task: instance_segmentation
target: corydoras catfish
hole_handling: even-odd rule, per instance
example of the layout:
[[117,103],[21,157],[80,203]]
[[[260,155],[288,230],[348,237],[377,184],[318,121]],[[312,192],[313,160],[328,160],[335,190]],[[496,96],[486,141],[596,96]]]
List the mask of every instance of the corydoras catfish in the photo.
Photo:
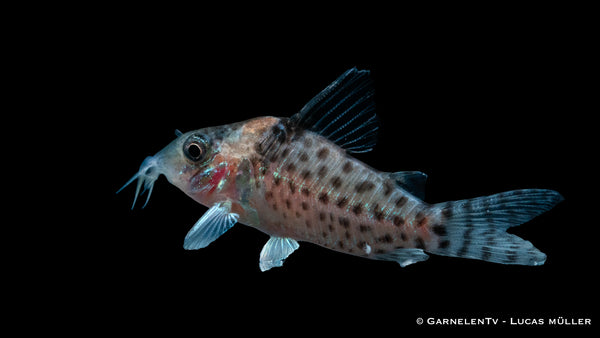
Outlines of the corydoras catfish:
[[426,260],[430,254],[476,259],[503,264],[542,265],[547,257],[529,242],[505,231],[509,228],[521,224],[550,209],[563,199],[556,191],[541,189],[514,190],[484,197],[432,204],[423,201],[426,174],[417,171],[381,172],[353,158],[350,154],[370,151],[375,145],[379,123],[375,113],[374,91],[369,72],[353,68],[344,73],[305,105],[298,113],[289,118],[277,117],[259,117],[247,121],[196,130],[185,133],[177,132],[177,138],[156,154],[144,160],[139,170],[123,188],[138,179],[134,205],[142,185],[148,190],[148,201],[155,180],[161,175],[196,201],[210,208],[193,226],[184,239],[184,248],[193,250],[206,247],[238,222],[257,229],[271,236],[260,252],[259,266],[262,272],[278,266],[305,241],[336,251],[371,259],[393,261],[403,266]]

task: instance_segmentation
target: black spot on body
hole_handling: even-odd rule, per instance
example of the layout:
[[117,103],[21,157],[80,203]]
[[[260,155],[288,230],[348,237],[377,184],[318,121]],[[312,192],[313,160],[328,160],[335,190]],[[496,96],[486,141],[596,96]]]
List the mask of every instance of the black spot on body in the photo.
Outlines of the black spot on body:
[[363,181],[357,185],[355,189],[357,193],[361,193],[372,190],[375,186],[372,182],[368,181]]
[[438,224],[434,224],[431,229],[434,233],[439,236],[446,236],[447,234],[446,228],[444,225]]
[[324,192],[324,193],[319,194],[318,198],[319,202],[324,203],[322,204],[327,204],[329,200],[328,198],[328,194]]
[[341,178],[339,176],[335,176],[337,177],[332,178],[331,183],[333,187],[337,189],[341,187],[342,182]]
[[328,168],[324,165],[320,167],[318,171],[318,176],[321,177],[325,176],[327,174],[328,170]]
[[405,205],[408,199],[406,196],[403,196],[399,198],[396,202],[396,207],[401,207]]
[[274,162],[278,160],[279,158],[278,159],[278,154],[277,152],[273,152],[269,158],[270,163],[271,162]]
[[302,187],[301,189],[301,193],[306,196],[309,196],[310,194],[310,190],[306,187]]
[[286,207],[287,209],[291,209],[291,201],[288,199],[285,200]]
[[359,227],[359,231],[363,233],[366,232],[371,231],[371,226],[362,224],[360,224]]
[[443,217],[445,217],[447,219],[452,217],[454,213],[453,210],[452,205],[449,205],[445,207],[442,212]]
[[375,210],[373,214],[376,220],[380,222],[383,221],[384,217],[384,213],[382,211],[378,210]]
[[283,168],[290,173],[294,173],[296,171],[296,167],[294,163],[289,163]]
[[416,216],[415,217],[416,226],[419,227],[421,227],[427,223],[427,218],[423,212],[418,212]]
[[324,212],[320,212],[319,215],[319,219],[320,221],[324,221],[326,217],[326,214]]
[[317,153],[317,157],[322,160],[323,160],[327,157],[329,153],[329,149],[327,148],[321,148]]
[[337,206],[338,208],[342,208],[346,205],[348,201],[348,197],[346,196],[342,197],[339,201],[338,199]]
[[299,160],[303,162],[304,162],[308,161],[309,157],[306,152],[301,152],[300,157],[299,155]]
[[346,229],[348,229],[350,226],[350,222],[347,218],[343,217],[339,217],[338,221],[340,225]]
[[360,203],[355,205],[352,208],[352,212],[356,215],[358,216],[359,215],[362,213],[362,206]]
[[305,180],[310,178],[311,176],[312,175],[310,170],[303,170],[301,174],[302,179],[306,179]]
[[373,216],[377,221],[381,222],[384,218],[384,212],[380,209],[379,204],[376,204],[374,207],[372,212]]
[[376,240],[377,242],[386,243],[392,243],[393,241],[393,236],[392,238],[391,234],[384,234],[386,235],[377,238]]
[[281,182],[281,180],[279,176],[274,176],[273,181],[273,183],[276,185],[274,186],[279,186]]
[[393,219],[393,223],[394,225],[399,227],[405,224],[403,223],[405,222],[403,218],[399,216],[395,216]]
[[302,209],[304,210],[308,210],[309,207],[307,202],[303,201],[301,204]]
[[425,249],[425,245],[423,239],[421,237],[417,237],[415,240],[415,248],[421,249]]
[[345,173],[350,173],[352,171],[353,167],[352,163],[348,161],[349,162],[347,162],[343,165],[342,170]]
[[383,186],[383,192],[384,196],[388,197],[391,193],[393,190],[393,184],[388,181],[386,181]]
[[290,180],[288,183],[289,184],[290,192],[293,195],[294,194],[296,189],[295,188],[295,184],[294,182]]

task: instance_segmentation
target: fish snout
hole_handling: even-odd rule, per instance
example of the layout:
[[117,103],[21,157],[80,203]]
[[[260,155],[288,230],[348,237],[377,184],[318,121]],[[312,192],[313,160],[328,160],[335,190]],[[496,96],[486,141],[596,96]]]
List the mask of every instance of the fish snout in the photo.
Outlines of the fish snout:
[[155,181],[161,173],[159,169],[160,169],[160,161],[158,156],[147,156],[142,163],[138,172],[138,174],[144,175],[147,179]]
[[[146,201],[142,207],[143,209],[147,204],[151,195],[154,183],[158,178],[161,173],[161,157],[157,155],[153,156],[148,156],[142,163],[137,173],[122,187],[116,192],[117,194],[126,187],[130,184],[137,179],[138,180],[137,184],[136,191],[133,203],[132,208],[133,209],[137,200],[138,196],[148,191],[148,193]],[[143,184],[144,189],[140,194],[140,190]]]

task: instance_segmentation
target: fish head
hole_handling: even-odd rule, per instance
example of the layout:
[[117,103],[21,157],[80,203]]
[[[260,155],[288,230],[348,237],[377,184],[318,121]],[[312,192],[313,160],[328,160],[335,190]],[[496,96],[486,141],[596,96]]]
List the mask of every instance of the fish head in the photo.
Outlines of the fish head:
[[278,131],[275,135],[280,135],[279,128],[282,119],[271,117],[261,117],[242,122],[221,126],[204,128],[184,133],[176,132],[177,138],[164,148],[153,156],[147,157],[142,163],[139,170],[118,192],[137,179],[137,187],[133,205],[134,206],[142,186],[149,191],[145,206],[149,199],[154,183],[160,175],[164,175],[170,183],[174,185],[201,204],[208,206],[224,200],[239,201],[247,197],[251,189],[251,181],[255,176],[253,165],[249,159],[257,157],[257,150],[266,144],[272,144],[273,131]]
[[147,204],[155,182],[160,175],[164,175],[168,181],[202,204],[210,205],[211,201],[207,200],[206,195],[210,195],[217,189],[221,190],[231,172],[230,167],[231,162],[221,155],[221,149],[226,132],[232,129],[227,126],[206,128],[183,133],[176,131],[177,138],[153,156],[148,156],[142,163],[138,171],[117,193],[137,179],[137,187],[132,209],[134,207],[142,185],[145,189],[140,193],[149,192],[143,208]]

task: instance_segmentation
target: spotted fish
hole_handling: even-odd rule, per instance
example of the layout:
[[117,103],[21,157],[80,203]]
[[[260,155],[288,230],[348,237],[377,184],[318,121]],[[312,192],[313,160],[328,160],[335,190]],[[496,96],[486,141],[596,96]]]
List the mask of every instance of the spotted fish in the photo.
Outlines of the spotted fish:
[[222,126],[211,127],[183,133],[176,131],[177,138],[156,154],[145,159],[139,170],[119,191],[137,179],[134,207],[142,185],[148,192],[147,203],[155,181],[161,174],[189,196],[210,209],[192,226],[184,241],[184,249],[194,250],[206,247],[238,222],[255,228],[271,236],[260,252],[259,266],[262,271],[281,266],[286,258],[299,248],[299,242],[306,241],[332,250],[366,258],[398,262],[402,266],[426,260],[430,254],[476,259],[503,264],[542,265],[547,257],[528,241],[506,232],[508,228],[521,224],[550,209],[563,199],[556,191],[541,189],[514,190],[484,197],[432,204],[423,201],[426,174],[417,171],[381,172],[353,158],[350,154],[370,151],[375,144],[379,123],[375,113],[373,84],[368,71],[353,69],[347,71],[306,104],[298,113],[289,118],[262,117]]

